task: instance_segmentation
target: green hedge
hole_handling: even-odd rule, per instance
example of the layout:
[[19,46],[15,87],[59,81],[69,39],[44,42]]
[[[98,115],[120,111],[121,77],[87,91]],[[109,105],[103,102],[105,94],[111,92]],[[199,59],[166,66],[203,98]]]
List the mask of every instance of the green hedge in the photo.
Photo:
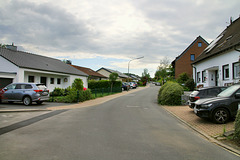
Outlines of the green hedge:
[[[104,88],[110,88],[111,86],[111,82],[108,80],[101,80],[97,81],[93,80],[89,80],[88,83],[88,87],[89,89]],[[122,82],[120,81],[114,81],[113,83],[113,87],[120,87],[122,86]]]
[[182,85],[181,87],[178,83],[174,82],[168,82],[166,83],[160,88],[158,96],[158,103],[162,105],[181,105],[181,97],[184,91]]
[[235,129],[234,138],[240,145],[240,112],[239,110],[235,120]]

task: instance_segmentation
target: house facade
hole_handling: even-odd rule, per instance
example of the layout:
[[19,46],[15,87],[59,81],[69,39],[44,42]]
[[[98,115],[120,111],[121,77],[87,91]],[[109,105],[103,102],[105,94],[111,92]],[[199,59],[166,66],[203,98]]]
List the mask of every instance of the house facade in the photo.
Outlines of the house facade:
[[116,72],[118,75],[117,81],[121,81],[126,82],[128,78],[128,76],[118,71],[106,68],[102,68],[104,67],[100,68],[100,69],[95,72],[97,72],[105,76],[105,77],[109,77],[110,74]]
[[35,54],[28,53],[20,51],[10,49],[0,48],[0,88],[4,87],[8,84],[15,82],[21,82],[40,83],[44,83],[48,88],[51,92],[56,87],[62,88],[66,88],[69,86],[71,86],[75,79],[78,78],[82,79],[84,87],[88,87],[87,79],[88,75],[61,61],[56,59]]
[[239,18],[233,22],[210,44],[192,64],[193,66],[193,75],[197,87],[218,86],[227,86],[239,83],[240,77],[239,63],[240,49],[240,20]]
[[209,45],[207,41],[205,40],[200,36],[198,36],[181,54],[177,57],[176,58],[172,63],[172,65],[175,70],[175,79],[177,79],[178,78],[180,74],[186,72],[191,78],[193,74],[193,69],[191,64],[202,52],[205,48]]

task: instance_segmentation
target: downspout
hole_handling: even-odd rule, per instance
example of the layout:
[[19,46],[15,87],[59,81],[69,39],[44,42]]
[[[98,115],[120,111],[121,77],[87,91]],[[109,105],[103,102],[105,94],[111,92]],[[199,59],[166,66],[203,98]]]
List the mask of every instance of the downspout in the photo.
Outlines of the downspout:
[[196,67],[193,65],[192,65],[194,69],[195,82],[195,88],[197,85],[196,72]]

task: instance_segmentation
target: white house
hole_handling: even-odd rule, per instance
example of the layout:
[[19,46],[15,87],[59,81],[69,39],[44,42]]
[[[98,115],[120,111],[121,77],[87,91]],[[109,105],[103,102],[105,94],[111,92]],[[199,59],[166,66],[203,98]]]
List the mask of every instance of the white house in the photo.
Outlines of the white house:
[[239,63],[240,51],[240,17],[238,19],[231,23],[213,42],[200,54],[192,64],[193,68],[193,76],[196,83],[198,87],[217,86],[228,86],[234,84],[239,83],[240,77]]
[[117,80],[120,81],[127,81],[128,77],[128,76],[116,70],[114,70],[102,67],[103,68],[97,69],[99,70],[95,71],[103,75],[108,78],[110,74],[115,72],[116,74],[117,72],[118,76]]
[[88,88],[88,83],[87,81],[88,75],[61,61],[60,60],[35,54],[28,53],[20,51],[10,49],[0,48],[0,88],[4,87],[8,84],[14,82],[23,82],[44,83],[51,92],[55,87],[66,88],[72,85],[73,81],[77,78],[82,79],[84,87]]

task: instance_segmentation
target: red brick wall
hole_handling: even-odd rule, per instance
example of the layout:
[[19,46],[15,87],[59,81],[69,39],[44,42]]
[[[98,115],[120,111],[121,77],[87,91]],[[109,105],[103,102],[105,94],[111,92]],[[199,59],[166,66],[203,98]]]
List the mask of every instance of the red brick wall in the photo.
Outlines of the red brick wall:
[[[175,61],[175,78],[178,78],[179,74],[184,73],[182,72],[186,72],[191,78],[193,74],[193,69],[191,65],[191,63],[194,61],[191,61],[190,56],[191,58],[191,54],[195,54],[195,59],[197,58],[207,46],[208,45],[201,40],[202,39],[197,39],[195,43],[191,46],[190,47],[185,53],[181,55],[181,57]],[[200,42],[202,43],[202,47],[198,47],[198,42]]]

